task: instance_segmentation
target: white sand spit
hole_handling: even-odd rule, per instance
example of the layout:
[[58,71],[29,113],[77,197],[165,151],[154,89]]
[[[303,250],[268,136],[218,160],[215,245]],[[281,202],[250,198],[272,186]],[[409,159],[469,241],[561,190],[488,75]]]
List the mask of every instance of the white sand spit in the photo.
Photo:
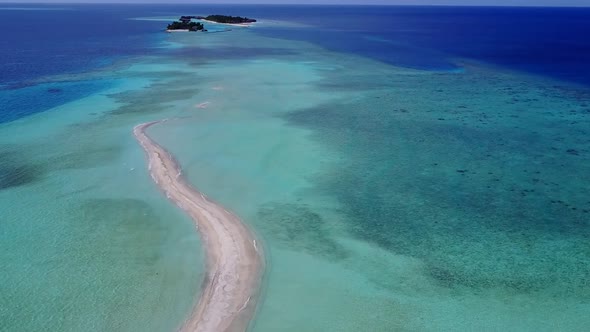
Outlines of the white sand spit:
[[194,220],[205,247],[207,262],[207,274],[202,286],[199,299],[190,316],[179,330],[184,331],[220,332],[225,331],[245,331],[255,312],[258,298],[261,279],[265,265],[263,255],[252,231],[235,215],[227,212],[222,206],[209,199],[190,185],[182,175],[180,166],[168,152],[149,137],[145,132],[148,128],[165,120],[140,124],[134,128],[134,135],[146,152],[151,176],[168,198],[181,208]]

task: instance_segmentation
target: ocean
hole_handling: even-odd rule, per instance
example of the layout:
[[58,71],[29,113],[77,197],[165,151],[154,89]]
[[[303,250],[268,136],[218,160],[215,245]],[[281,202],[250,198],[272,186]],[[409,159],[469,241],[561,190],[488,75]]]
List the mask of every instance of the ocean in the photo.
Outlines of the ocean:
[[[190,218],[163,196],[148,174],[144,153],[131,132],[138,123],[168,118],[149,134],[176,157],[190,183],[249,223],[264,244],[267,264],[261,298],[251,331],[585,331],[590,322],[590,122],[590,8],[420,7],[409,6],[47,5],[1,4],[0,9],[0,259],[0,331],[161,331],[178,329],[194,305],[206,270],[201,242]],[[165,34],[166,24],[182,15],[235,14],[260,20],[250,28],[204,24],[212,33]]]

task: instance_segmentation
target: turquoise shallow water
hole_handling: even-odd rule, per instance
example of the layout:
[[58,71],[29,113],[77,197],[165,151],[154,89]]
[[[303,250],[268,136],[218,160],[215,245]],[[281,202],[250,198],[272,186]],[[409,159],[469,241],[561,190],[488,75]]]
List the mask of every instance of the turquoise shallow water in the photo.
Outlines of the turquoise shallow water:
[[157,56],[136,57],[101,71],[44,79],[52,84],[93,81],[110,82],[96,92],[45,112],[0,125],[0,216],[0,260],[6,273],[0,274],[0,331],[66,330],[174,331],[190,309],[199,288],[203,266],[199,240],[191,221],[161,195],[147,174],[144,157],[130,132],[136,123],[165,118],[170,120],[149,133],[178,158],[192,184],[242,217],[263,239],[269,262],[259,310],[252,331],[455,331],[459,330],[583,331],[590,322],[589,254],[588,129],[590,94],[586,88],[465,60],[461,71],[435,72],[399,68],[357,56],[335,53],[311,44],[260,36],[254,28],[207,35],[178,34],[163,39]]
[[[200,67],[199,73],[206,85],[185,111],[193,114],[154,129],[154,135],[180,159],[193,183],[249,220],[268,243],[270,265],[265,298],[254,330],[458,330],[550,330],[554,329],[583,330],[588,308],[586,222],[586,161],[580,151],[586,151],[585,89],[475,64],[466,64],[463,72],[433,73],[396,68],[357,58],[330,53],[307,44],[286,45],[272,39],[273,45],[306,50],[306,61],[294,61],[298,56],[273,57],[266,60],[225,61]],[[582,134],[567,138],[559,136],[573,129]],[[240,78],[226,80],[230,72]],[[208,102],[205,110],[194,106]]]
[[[201,271],[198,239],[193,234],[192,222],[164,200],[151,183],[148,174],[139,171],[145,167],[143,155],[129,134],[129,127],[133,122],[107,120],[104,115],[118,107],[103,94],[90,96],[61,106],[57,109],[3,125],[1,130],[2,144],[1,182],[2,220],[0,235],[3,250],[0,258],[4,272],[1,278],[1,330],[11,331],[60,330],[170,330],[175,328],[192,303],[192,298],[184,294],[197,289]],[[109,93],[142,86],[130,83],[104,92]],[[168,227],[171,219],[176,221],[175,227]]]

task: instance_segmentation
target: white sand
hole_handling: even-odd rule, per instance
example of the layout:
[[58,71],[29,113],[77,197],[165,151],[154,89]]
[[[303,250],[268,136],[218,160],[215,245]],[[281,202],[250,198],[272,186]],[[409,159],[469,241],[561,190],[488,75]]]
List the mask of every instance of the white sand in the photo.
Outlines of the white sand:
[[190,316],[181,328],[180,331],[245,331],[255,312],[264,264],[263,253],[253,234],[239,218],[211,200],[195,189],[184,179],[180,166],[166,150],[146,135],[145,130],[149,127],[164,121],[157,121],[138,125],[134,129],[134,135],[147,153],[150,173],[153,179],[170,200],[174,202],[191,216],[197,226],[204,244],[207,258],[207,275],[202,285],[200,297]]

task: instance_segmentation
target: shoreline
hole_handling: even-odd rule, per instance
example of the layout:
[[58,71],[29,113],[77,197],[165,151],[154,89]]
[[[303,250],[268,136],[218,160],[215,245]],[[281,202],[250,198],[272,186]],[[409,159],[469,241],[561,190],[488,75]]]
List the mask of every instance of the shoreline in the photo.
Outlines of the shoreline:
[[161,120],[137,125],[133,130],[134,135],[146,153],[148,161],[148,167],[151,177],[169,199],[186,212],[194,221],[204,245],[207,263],[206,276],[203,281],[200,296],[189,317],[179,330],[184,331],[246,331],[256,310],[261,281],[265,264],[263,252],[252,231],[235,215],[211,200],[190,185],[182,175],[182,171],[178,163],[170,153],[150,138],[145,132],[149,127],[167,121]]

